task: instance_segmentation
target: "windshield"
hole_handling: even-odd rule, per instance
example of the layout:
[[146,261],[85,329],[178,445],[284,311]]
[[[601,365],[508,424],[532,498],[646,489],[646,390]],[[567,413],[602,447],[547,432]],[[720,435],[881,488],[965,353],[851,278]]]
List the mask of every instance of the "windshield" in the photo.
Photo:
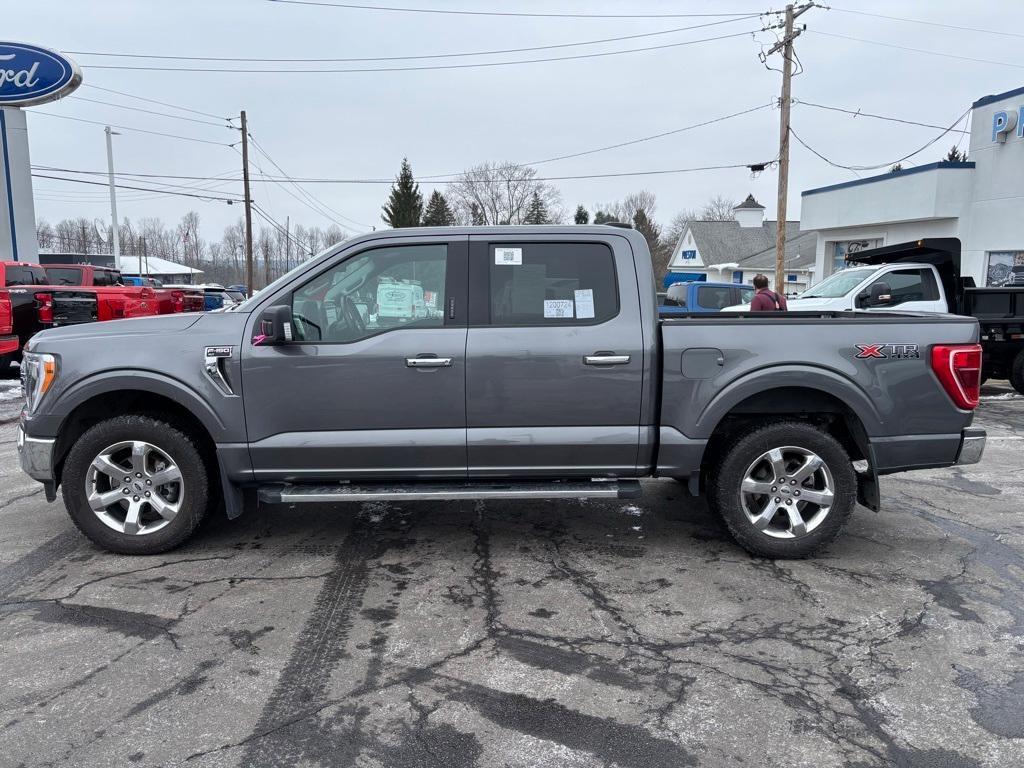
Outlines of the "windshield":
[[802,293],[796,298],[838,298],[846,295],[864,280],[876,271],[874,268],[846,269],[833,275]]

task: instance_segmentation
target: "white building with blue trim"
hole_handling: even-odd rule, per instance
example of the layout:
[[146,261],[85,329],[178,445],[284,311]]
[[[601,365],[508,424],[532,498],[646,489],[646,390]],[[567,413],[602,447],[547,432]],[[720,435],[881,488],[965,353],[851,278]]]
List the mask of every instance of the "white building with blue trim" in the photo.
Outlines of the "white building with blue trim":
[[[764,219],[764,207],[750,195],[744,201],[733,207],[734,220],[718,221],[693,220],[687,223],[670,256],[663,283],[665,287],[677,282],[700,281],[750,284],[756,274],[766,274],[774,291],[777,221]],[[815,233],[802,231],[800,221],[787,221],[785,257],[785,295],[795,295],[816,281],[814,272],[816,239]]]
[[974,103],[968,146],[968,160],[964,162],[938,162],[861,179],[857,179],[802,192],[801,225],[806,230],[816,230],[816,273],[819,280],[844,267],[844,258],[849,252],[925,238],[958,237],[962,245],[961,274],[972,277],[978,286],[1003,284],[1009,280],[1014,266],[1024,267],[1024,87],[1003,93],[984,97]]

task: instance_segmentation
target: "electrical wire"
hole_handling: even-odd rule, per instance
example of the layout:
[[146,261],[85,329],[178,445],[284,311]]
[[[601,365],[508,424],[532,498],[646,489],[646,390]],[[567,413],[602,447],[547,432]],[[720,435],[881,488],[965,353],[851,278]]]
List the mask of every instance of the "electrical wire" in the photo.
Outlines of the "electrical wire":
[[594,45],[659,36],[757,18],[757,14],[665,30],[559,44],[490,50],[434,54],[368,57],[328,58],[290,58],[191,56],[104,52],[70,51],[68,53],[81,56],[91,56],[184,61],[202,61],[248,63],[342,63],[436,59],[520,53]]
[[[190,193],[156,189],[150,188],[119,184],[115,183],[116,188],[158,193],[168,195],[173,195],[189,197],[201,199],[209,201],[222,201],[230,203],[243,203],[244,199],[210,195],[194,194]],[[105,182],[56,176],[37,173],[31,173],[33,177],[76,183],[93,185],[110,186]]]
[[790,127],[790,132],[797,141],[806,149],[830,165],[841,169],[853,171],[864,171],[877,170],[895,165],[911,158],[929,148],[949,133],[973,111],[969,108],[949,127],[944,129],[935,137],[918,149],[893,161],[874,165],[845,165],[832,160],[810,146]]
[[[945,126],[914,121],[864,112],[860,110],[853,110],[818,104],[802,100],[794,99],[793,103],[825,110],[834,111],[849,114],[855,117],[866,117],[909,125],[938,129],[944,129]],[[948,132],[967,134],[969,131],[962,129],[953,129]]]
[[37,111],[33,110],[32,114],[35,115],[75,121],[133,132],[159,136],[176,139],[220,146],[232,146],[227,143],[154,131],[139,128],[120,125],[65,115]]
[[949,24],[919,19],[899,17],[863,11],[840,8],[833,6],[826,6],[828,10],[832,10],[845,13],[896,21],[919,24],[961,31],[966,31],[1020,38],[1024,38],[1024,33],[1019,33]]
[[[253,136],[250,131],[249,136],[250,140],[259,153],[263,155],[309,202],[318,206],[323,210],[318,211],[320,215],[324,216],[338,225],[343,227],[346,226],[323,211],[332,213],[358,227],[369,230],[370,226],[354,220],[327,205],[297,184],[269,154]],[[281,186],[287,192],[287,188]]]
[[254,202],[253,201],[252,207],[255,212],[272,226],[280,233],[285,235],[286,239],[301,249],[304,244],[296,238],[284,227]]
[[[268,0],[281,4],[330,7],[359,10],[454,15],[502,17],[549,18],[638,19],[716,17],[750,15],[751,12],[743,13],[666,13],[644,14],[597,14],[575,13],[542,13],[520,12],[452,10],[444,9],[395,7],[319,1],[311,0]],[[752,15],[759,15],[756,11]]]
[[400,67],[352,68],[304,68],[300,69],[272,68],[171,67],[167,66],[137,65],[82,65],[89,69],[216,73],[255,74],[321,74],[426,71],[483,68],[566,61],[597,58],[673,48],[720,40],[752,35],[756,30],[748,30],[742,32],[693,40],[630,49],[552,57],[507,61]]
[[936,56],[977,63],[983,63],[1024,69],[1024,64],[999,61],[969,57],[938,51],[910,47],[868,39],[860,38],[817,30],[806,30],[813,34],[859,42],[885,47]]
[[237,118],[230,117],[226,117],[170,103],[117,90],[99,86],[89,83],[82,83],[82,86],[138,100],[155,104],[212,118],[219,120],[232,120]]
[[203,120],[195,118],[156,111],[106,101],[98,100],[80,96],[76,96],[75,101],[98,104],[164,117],[217,127],[226,127],[238,130],[236,127],[227,122],[216,123],[208,120]]

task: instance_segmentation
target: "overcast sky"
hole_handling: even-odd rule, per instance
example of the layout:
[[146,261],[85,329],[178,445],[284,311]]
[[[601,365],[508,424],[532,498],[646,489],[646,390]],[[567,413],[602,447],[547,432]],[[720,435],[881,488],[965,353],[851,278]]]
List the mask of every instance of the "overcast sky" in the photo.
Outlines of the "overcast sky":
[[[225,117],[246,108],[253,137],[293,177],[392,178],[406,155],[417,177],[455,172],[484,161],[530,161],[586,150],[664,132],[772,102],[778,96],[780,77],[757,59],[775,39],[756,18],[632,40],[517,54],[397,62],[407,66],[516,60],[647,47],[743,32],[756,34],[621,55],[519,65],[409,72],[309,73],[156,72],[97,68],[91,64],[222,67],[234,68],[379,67],[389,63],[286,64],[197,62],[99,57],[99,52],[266,59],[410,56],[544,46],[656,32],[726,20],[722,18],[532,18],[395,12],[245,0],[34,1],[4,4],[3,37],[69,52],[83,66],[84,82]],[[840,2],[843,8],[1012,33],[1015,37],[937,27],[815,8],[799,19],[809,27],[796,43],[805,72],[794,80],[794,99],[938,125],[949,125],[979,97],[1024,86],[1024,59],[1018,39],[1024,27],[1024,6],[1014,2]],[[32,164],[98,172],[106,169],[103,127],[51,116],[67,116],[230,144],[239,140],[237,131],[84,101],[88,98],[208,120],[84,86],[65,100],[28,110]],[[777,156],[778,109],[772,109],[635,145],[536,166],[543,176],[619,173],[763,162]],[[646,188],[657,194],[660,223],[719,194],[739,200],[751,193],[775,215],[776,173],[730,169],[660,175],[557,181],[567,213]],[[795,105],[792,127],[816,150],[843,165],[888,164],[925,144],[940,131]],[[122,130],[114,142],[119,172],[238,177],[241,157],[232,148]],[[480,11],[609,13],[759,13],[768,7],[759,1],[463,0],[362,0],[363,4]],[[118,208],[121,217],[159,216],[174,224],[190,208],[199,212],[206,238],[219,238],[222,228],[241,214],[241,205],[121,191]],[[382,224],[379,212],[389,187],[378,184],[307,184],[306,189],[324,202],[353,233]],[[36,179],[36,215],[48,219],[110,216],[105,188]],[[852,172],[830,166],[794,143],[790,181],[790,218],[799,216],[800,190],[856,178]],[[271,183],[256,183],[252,195],[276,220],[326,226],[331,223]],[[994,62],[985,63],[931,55],[826,36],[830,33]],[[903,166],[938,161],[960,135],[950,134]],[[219,194],[241,195],[240,181],[216,185]],[[253,157],[269,174],[277,171],[257,153]],[[185,186],[204,182],[164,179]]]

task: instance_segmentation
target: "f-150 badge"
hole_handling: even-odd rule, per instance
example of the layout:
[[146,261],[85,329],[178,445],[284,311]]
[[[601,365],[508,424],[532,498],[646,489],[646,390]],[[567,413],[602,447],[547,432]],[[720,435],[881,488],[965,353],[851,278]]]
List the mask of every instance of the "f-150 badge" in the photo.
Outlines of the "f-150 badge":
[[882,344],[856,344],[857,352],[856,359],[916,359],[920,357],[918,344],[911,344],[880,343]]

